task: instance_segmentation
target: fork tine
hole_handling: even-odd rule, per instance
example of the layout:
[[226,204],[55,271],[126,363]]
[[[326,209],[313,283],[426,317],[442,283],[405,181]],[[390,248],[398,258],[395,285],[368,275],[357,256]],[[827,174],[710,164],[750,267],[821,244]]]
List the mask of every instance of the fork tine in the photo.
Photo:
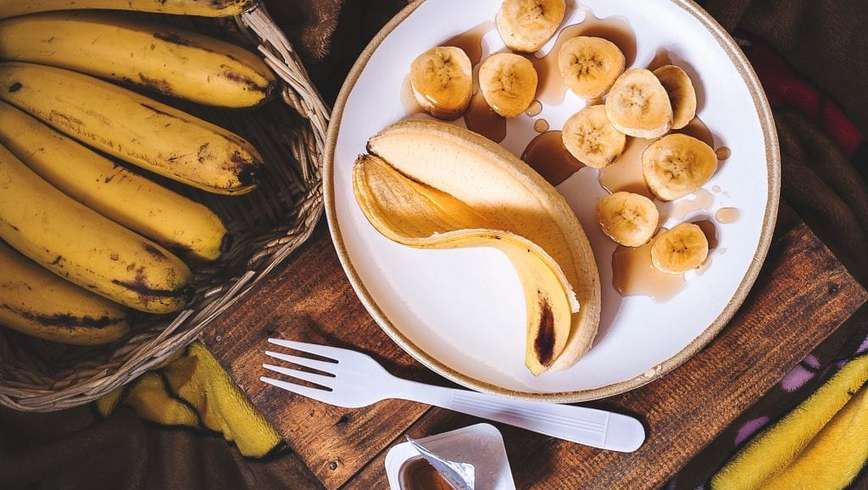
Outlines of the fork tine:
[[320,361],[302,357],[270,351],[265,351],[265,354],[271,357],[292,363],[298,365],[318,370],[323,372],[330,373],[337,366],[335,363]]
[[296,394],[300,395],[325,403],[330,403],[327,399],[331,392],[319,389],[315,389],[275,379],[267,377],[260,377],[260,381]]
[[297,350],[299,351],[311,353],[336,360],[342,355],[340,354],[346,350],[343,349],[327,346],[296,341],[272,338],[268,338],[268,342],[285,347]]
[[335,378],[331,376],[325,376],[323,375],[310,373],[294,369],[277,366],[269,364],[263,364],[262,367],[268,370],[272,371],[306,381],[331,389]]

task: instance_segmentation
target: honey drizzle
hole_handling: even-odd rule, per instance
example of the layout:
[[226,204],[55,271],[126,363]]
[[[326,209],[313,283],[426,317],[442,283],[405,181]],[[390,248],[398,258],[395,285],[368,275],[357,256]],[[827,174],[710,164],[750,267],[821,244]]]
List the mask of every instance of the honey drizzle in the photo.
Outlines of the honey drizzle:
[[527,163],[545,178],[552,185],[557,186],[585,166],[573,157],[563,145],[561,131],[547,131],[535,137],[527,146],[523,152],[521,159]]
[[650,253],[653,240],[642,246],[634,248],[630,247],[618,246],[612,255],[613,287],[622,296],[648,296],[658,303],[665,302],[674,296],[684,288],[686,282],[683,274],[672,274],[661,272],[652,266]]

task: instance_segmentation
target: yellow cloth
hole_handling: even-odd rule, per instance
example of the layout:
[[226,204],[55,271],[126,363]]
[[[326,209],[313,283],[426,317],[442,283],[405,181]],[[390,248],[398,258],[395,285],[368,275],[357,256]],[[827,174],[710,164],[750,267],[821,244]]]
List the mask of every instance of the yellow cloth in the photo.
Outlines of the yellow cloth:
[[131,407],[140,417],[158,424],[206,429],[222,434],[226,440],[234,442],[243,456],[259,458],[266,455],[281,442],[281,438],[236,386],[212,355],[200,343],[193,343],[184,354],[161,369],[146,374],[124,389],[119,389],[96,401],[97,410],[105,417],[121,404]]
[[868,379],[868,355],[852,360],[815,393],[779,422],[759,435],[712,479],[712,490],[784,489],[837,490],[845,487],[858,473],[868,458],[868,389],[862,387]]

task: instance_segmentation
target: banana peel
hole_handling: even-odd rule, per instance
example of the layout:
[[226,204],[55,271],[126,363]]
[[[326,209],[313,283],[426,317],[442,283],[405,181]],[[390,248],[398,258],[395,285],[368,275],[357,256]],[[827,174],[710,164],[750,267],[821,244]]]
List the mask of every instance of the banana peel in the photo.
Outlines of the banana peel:
[[198,343],[192,343],[185,354],[158,371],[147,373],[126,389],[120,388],[96,401],[94,406],[103,417],[110,415],[118,406],[125,405],[131,407],[141,418],[164,425],[204,429],[222,434],[227,441],[234,442],[243,456],[262,458],[281,445],[281,437],[247,399],[205,347]]
[[523,162],[496,144],[468,130],[435,121],[407,120],[391,126],[372,138],[367,146],[370,154],[358,157],[353,170],[353,186],[356,199],[367,219],[382,235],[398,243],[416,248],[433,249],[472,247],[494,247],[505,253],[515,267],[524,288],[527,313],[526,365],[534,375],[570,366],[590,347],[599,323],[600,295],[599,276],[590,246],[575,215],[557,191]]

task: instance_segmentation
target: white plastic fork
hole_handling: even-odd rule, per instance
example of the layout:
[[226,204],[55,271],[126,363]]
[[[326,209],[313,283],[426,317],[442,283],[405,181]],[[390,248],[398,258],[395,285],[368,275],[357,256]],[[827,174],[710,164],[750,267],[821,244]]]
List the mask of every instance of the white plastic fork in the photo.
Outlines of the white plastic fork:
[[633,452],[644,443],[645,433],[642,424],[633,417],[597,409],[508,398],[502,396],[424,384],[395,377],[386,371],[376,360],[365,354],[342,348],[271,338],[269,342],[283,347],[333,360],[334,362],[322,361],[278,352],[266,351],[267,356],[325,373],[320,374],[269,364],[262,364],[265,369],[314,384],[323,388],[314,388],[293,382],[264,377],[259,380],[276,387],[332,405],[349,408],[364,407],[385,399],[403,399],[431,405],[514,426],[562,439],[598,448],[623,452]]

